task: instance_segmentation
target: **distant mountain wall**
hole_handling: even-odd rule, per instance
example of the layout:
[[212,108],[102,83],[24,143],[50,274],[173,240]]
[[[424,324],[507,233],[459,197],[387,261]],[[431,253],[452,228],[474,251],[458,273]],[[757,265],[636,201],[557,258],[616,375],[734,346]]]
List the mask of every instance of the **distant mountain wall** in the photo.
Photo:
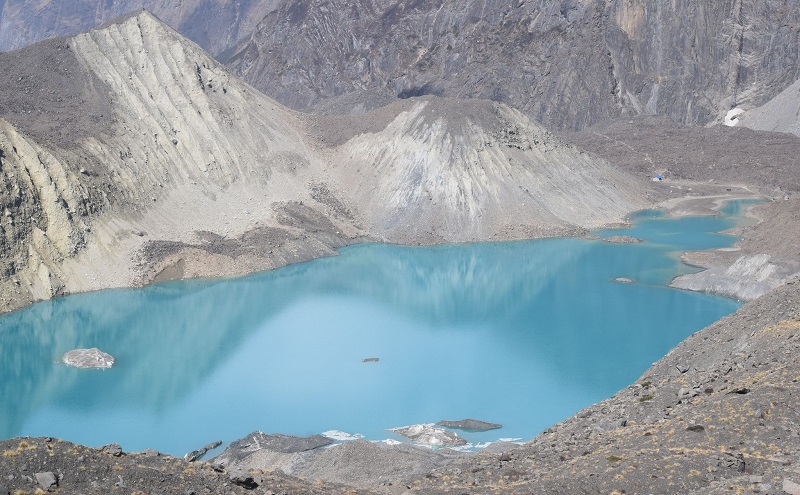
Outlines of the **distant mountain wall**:
[[178,2],[159,0],[48,0],[34,2],[19,0],[1,0],[0,5],[0,51],[7,51],[23,47],[37,41],[58,36],[71,35],[93,28],[118,16],[144,8],[156,15],[172,27],[197,43],[210,53],[218,52],[250,34],[260,20],[276,6],[278,0],[185,0]]
[[256,87],[294,109],[307,109],[326,99],[356,91],[377,91],[400,98],[428,94],[452,97],[484,98],[507,103],[546,125],[576,130],[611,118],[640,114],[663,115],[681,124],[700,125],[719,120],[734,106],[751,107],[764,103],[800,77],[800,0],[717,0],[709,2],[650,0],[462,0],[399,1],[395,0],[284,0],[263,20],[250,39],[220,55],[221,60]]

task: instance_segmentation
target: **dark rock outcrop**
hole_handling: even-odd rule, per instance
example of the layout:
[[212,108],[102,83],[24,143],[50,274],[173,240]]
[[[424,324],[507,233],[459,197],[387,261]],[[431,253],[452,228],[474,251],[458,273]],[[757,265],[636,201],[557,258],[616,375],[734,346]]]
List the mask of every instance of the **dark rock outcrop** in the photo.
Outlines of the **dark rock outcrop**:
[[234,441],[218,456],[211,461],[215,464],[225,466],[241,461],[255,452],[260,450],[277,453],[289,454],[307,451],[333,444],[333,439],[320,435],[315,435],[308,437],[298,437],[280,434],[266,434],[259,431],[255,431],[242,438]]
[[458,429],[472,431],[485,431],[502,428],[502,425],[473,419],[465,419],[456,421],[446,420],[438,422],[437,425],[453,429]]
[[214,441],[204,446],[199,449],[192,451],[184,455],[184,459],[188,462],[193,462],[202,458],[205,454],[221,445],[223,441]]

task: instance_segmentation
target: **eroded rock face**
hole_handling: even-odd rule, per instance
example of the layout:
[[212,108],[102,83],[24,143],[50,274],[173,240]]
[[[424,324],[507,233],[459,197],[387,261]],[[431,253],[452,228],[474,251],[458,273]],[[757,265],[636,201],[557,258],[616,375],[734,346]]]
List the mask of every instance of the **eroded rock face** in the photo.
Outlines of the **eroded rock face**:
[[796,48],[800,31],[800,1],[746,0],[739,2],[649,2],[642,0],[539,1],[507,2],[495,0],[392,2],[377,0],[285,0],[263,20],[251,38],[227,53],[227,63],[252,84],[289,106],[303,110],[325,99],[354,92],[380,93],[401,98],[431,94],[440,96],[484,98],[508,103],[543,123],[572,130],[615,117],[645,114],[667,116],[679,123],[700,124],[723,119],[730,108],[760,105],[800,77]]
[[62,356],[62,362],[67,365],[79,368],[90,369],[104,369],[112,367],[115,361],[114,357],[96,348],[89,349],[77,349],[69,351]]

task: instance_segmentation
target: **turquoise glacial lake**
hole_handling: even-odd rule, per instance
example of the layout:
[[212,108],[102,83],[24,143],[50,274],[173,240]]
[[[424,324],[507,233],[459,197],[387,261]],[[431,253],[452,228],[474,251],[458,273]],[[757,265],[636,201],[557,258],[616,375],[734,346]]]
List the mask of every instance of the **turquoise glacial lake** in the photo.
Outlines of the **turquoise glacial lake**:
[[[643,244],[620,245],[594,240],[564,238],[533,241],[421,247],[364,244],[341,249],[340,255],[241,278],[168,283],[141,289],[115,290],[71,296],[37,304],[0,318],[0,438],[19,436],[52,436],[93,446],[117,442],[128,452],[152,448],[180,456],[213,440],[233,441],[256,429],[302,436],[337,430],[374,440],[400,439],[386,429],[420,423],[471,418],[504,424],[502,429],[480,433],[459,432],[474,445],[503,438],[529,440],[545,428],[633,383],[650,365],[688,335],[737,310],[741,303],[720,297],[671,289],[666,286],[675,275],[693,270],[678,261],[681,251],[727,247],[735,238],[716,233],[739,223],[743,203],[731,202],[721,216],[668,219],[655,210],[635,215],[632,229],[596,232],[599,236],[630,235],[646,240]],[[110,370],[79,370],[57,363],[69,349],[97,347],[117,357]],[[617,276],[636,280],[631,285],[612,281]]]

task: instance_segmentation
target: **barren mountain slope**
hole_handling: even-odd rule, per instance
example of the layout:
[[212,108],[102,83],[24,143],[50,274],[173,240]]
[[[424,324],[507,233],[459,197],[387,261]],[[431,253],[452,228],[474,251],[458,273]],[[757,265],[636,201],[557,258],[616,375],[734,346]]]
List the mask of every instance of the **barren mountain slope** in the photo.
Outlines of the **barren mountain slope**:
[[143,8],[153,12],[171,26],[212,53],[218,52],[250,34],[261,19],[276,6],[277,0],[256,1],[252,0],[185,0],[178,2],[159,0],[131,0],[113,1],[91,0],[47,0],[34,2],[19,0],[0,0],[0,51],[7,51],[20,48],[43,39],[66,35],[73,35],[124,14]]
[[[394,104],[362,116],[315,118],[318,139],[333,145],[334,154],[330,157],[336,168],[329,172],[352,205],[357,203],[370,234],[391,242],[415,243],[480,241],[490,239],[526,238],[573,232],[575,228],[592,228],[608,222],[612,218],[622,219],[633,205],[645,205],[639,184],[626,175],[572,147],[566,146],[519,112],[501,104],[484,101],[451,100],[429,97]],[[341,129],[353,129],[352,135],[341,135]],[[362,126],[375,120],[381,125]]]
[[740,116],[741,125],[752,129],[778,132],[791,133],[800,136],[800,79],[763,105],[748,111]]
[[[12,125],[5,125],[2,146],[9,193],[3,204],[9,210],[5,222],[26,222],[26,208],[33,209],[35,226],[10,235],[8,249],[19,262],[7,273],[9,286],[18,290],[22,302],[62,293],[136,284],[162,278],[247,272],[332,253],[331,246],[344,244],[336,233],[346,231],[327,222],[315,234],[296,227],[281,228],[277,210],[289,219],[301,215],[313,219],[316,209],[289,206],[290,201],[310,200],[309,156],[294,115],[236,80],[198,48],[146,12],[60,43],[66,64],[80,67],[83,106],[75,110],[73,95],[56,93],[47,115],[54,125],[40,126],[41,119],[26,119],[29,110],[3,112]],[[25,76],[25,61],[39,51],[51,54],[56,42],[48,42],[2,56],[10,61],[3,108],[16,109],[21,102],[33,105],[35,100],[15,97],[37,89]],[[83,107],[108,109],[112,115],[102,128],[85,127],[79,116]],[[76,123],[79,130],[71,136],[58,132]]]
[[504,102],[550,127],[581,128],[619,115],[658,114],[686,124],[704,124],[721,118],[734,106],[754,107],[766,101],[799,78],[800,4],[797,0],[728,0],[712,2],[675,2],[635,0],[483,1],[456,2],[447,0],[403,2],[392,0],[285,0],[263,20],[250,39],[221,55],[221,59],[255,86],[292,108],[305,109],[324,99],[356,91],[370,90],[401,97],[429,94],[452,97],[478,97]]
[[[235,79],[197,47],[145,12],[73,38],[50,41],[1,56],[5,66],[0,117],[6,119],[0,137],[5,184],[2,196],[5,262],[6,309],[61,293],[131,285],[173,278],[247,273],[333,253],[333,248],[366,237],[395,242],[423,243],[516,238],[560,234],[620,220],[626,213],[646,205],[635,182],[608,165],[561,143],[519,113],[500,104],[431,99],[411,100],[359,117],[318,117],[291,112]],[[37,74],[26,63],[29,59],[47,61]],[[43,116],[38,95],[46,95],[48,118]]]

